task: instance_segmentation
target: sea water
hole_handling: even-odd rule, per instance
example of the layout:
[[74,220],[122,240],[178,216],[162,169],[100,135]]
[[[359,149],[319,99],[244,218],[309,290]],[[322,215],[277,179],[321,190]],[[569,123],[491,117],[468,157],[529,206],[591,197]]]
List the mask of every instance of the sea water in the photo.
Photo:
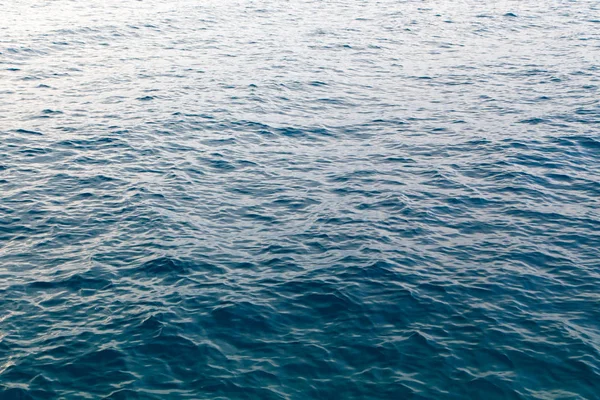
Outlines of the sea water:
[[0,6],[0,399],[600,399],[600,5],[597,1],[355,0],[142,0],[12,0]]

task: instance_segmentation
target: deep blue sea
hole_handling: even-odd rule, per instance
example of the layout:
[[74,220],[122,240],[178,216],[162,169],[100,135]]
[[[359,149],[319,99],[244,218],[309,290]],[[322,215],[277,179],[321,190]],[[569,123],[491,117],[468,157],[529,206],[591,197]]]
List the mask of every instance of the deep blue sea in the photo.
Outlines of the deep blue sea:
[[0,0],[0,399],[485,399],[600,399],[600,3],[596,0],[377,0],[87,0]]

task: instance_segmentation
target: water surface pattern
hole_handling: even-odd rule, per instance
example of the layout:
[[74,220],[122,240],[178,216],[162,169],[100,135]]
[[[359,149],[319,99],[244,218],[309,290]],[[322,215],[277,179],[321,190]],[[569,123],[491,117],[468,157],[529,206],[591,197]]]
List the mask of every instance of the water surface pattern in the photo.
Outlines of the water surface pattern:
[[280,0],[13,1],[1,3],[0,29],[0,399],[600,399],[600,5],[597,1],[353,0],[288,1]]

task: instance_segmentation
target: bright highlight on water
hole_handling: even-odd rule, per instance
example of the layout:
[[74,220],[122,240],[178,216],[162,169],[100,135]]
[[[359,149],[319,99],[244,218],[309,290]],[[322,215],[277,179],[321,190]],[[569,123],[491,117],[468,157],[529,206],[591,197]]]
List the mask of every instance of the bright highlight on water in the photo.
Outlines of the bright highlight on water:
[[600,399],[600,5],[597,1],[353,0],[121,0],[14,0],[0,5],[0,399]]

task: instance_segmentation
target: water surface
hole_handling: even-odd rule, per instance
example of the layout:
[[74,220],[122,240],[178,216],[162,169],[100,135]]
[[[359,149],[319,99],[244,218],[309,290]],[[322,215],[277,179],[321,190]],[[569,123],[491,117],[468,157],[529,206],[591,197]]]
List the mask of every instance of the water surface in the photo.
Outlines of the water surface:
[[108,398],[117,399],[600,399],[600,7],[597,1],[417,1],[152,0],[16,1],[2,3],[0,22],[0,399]]

